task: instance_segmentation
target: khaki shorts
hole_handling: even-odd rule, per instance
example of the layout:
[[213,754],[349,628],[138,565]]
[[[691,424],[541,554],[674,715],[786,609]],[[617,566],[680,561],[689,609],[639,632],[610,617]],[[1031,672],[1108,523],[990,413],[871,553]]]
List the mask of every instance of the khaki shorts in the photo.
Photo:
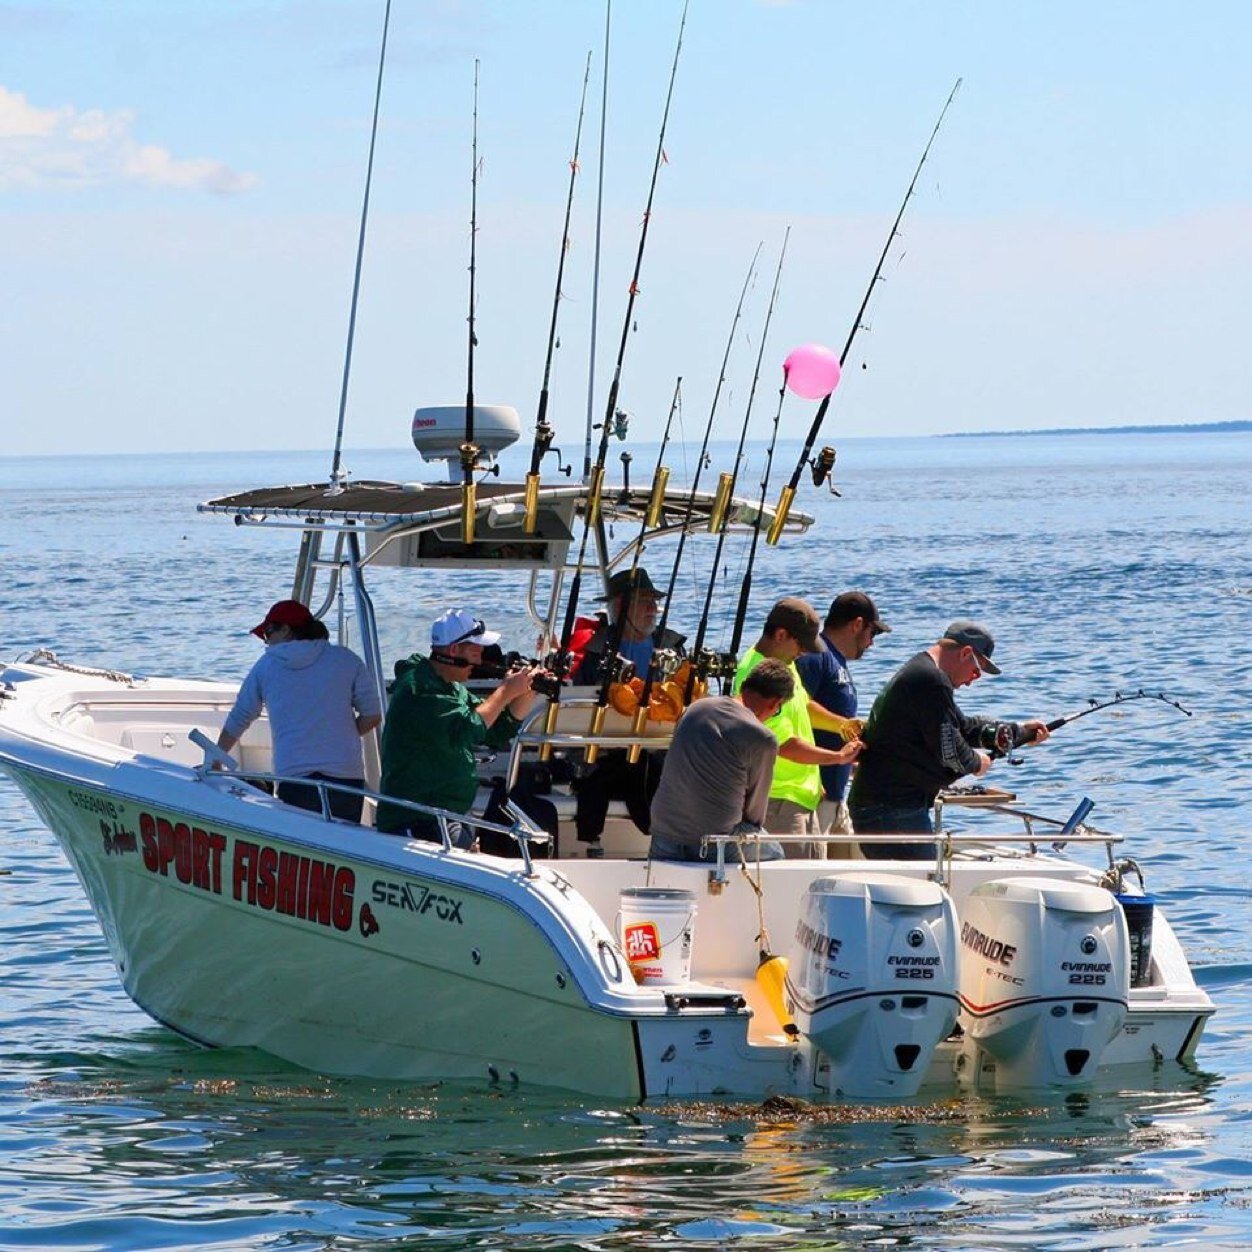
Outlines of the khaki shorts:
[[[768,802],[764,827],[767,832],[776,835],[817,835],[823,832],[819,829],[817,812],[805,809],[790,800],[771,798]],[[804,841],[782,843],[786,859],[819,859],[821,845]]]
[[[854,832],[849,810],[846,802],[824,799],[820,802],[817,812],[820,834],[851,836]],[[854,843],[836,843],[823,845],[826,859],[859,859],[859,851]]]

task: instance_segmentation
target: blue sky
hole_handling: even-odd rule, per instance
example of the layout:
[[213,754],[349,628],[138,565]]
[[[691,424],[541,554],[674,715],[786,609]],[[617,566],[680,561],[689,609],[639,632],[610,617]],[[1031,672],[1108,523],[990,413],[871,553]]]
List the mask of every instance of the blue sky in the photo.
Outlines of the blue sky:
[[[676,375],[682,374],[689,439],[707,414],[739,287],[759,241],[763,260],[734,349],[716,433],[732,439],[743,414],[778,248],[788,225],[792,239],[765,363],[771,393],[787,350],[807,340],[841,346],[925,140],[956,77],[965,81],[923,174],[829,417],[829,437],[1252,418],[1245,337],[1252,291],[1252,98],[1246,63],[1252,17],[1242,3],[837,3],[833,0],[692,0],[620,396],[640,439],[658,435]],[[329,446],[334,433],[383,4],[380,0],[30,0],[0,4],[0,274],[3,453],[178,451]],[[586,402],[604,7],[600,0],[395,0],[347,422],[349,446],[404,446],[413,406],[464,400],[471,96],[475,57],[481,62],[477,399],[515,405],[530,424],[540,383],[580,85],[588,50],[594,65],[551,394],[560,443],[580,445]],[[681,6],[678,0],[615,0],[610,63],[597,417],[615,356]],[[813,406],[789,400],[782,421],[791,436],[806,429]],[[752,430],[763,435],[773,404],[760,397]]]

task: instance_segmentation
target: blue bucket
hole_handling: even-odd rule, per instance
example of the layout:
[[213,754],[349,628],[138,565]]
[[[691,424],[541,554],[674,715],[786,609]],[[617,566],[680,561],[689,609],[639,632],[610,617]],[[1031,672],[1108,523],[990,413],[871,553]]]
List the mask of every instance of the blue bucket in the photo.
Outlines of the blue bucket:
[[1152,920],[1155,901],[1153,895],[1139,895],[1119,895],[1115,897],[1122,909],[1127,923],[1130,952],[1130,987],[1138,987],[1151,985]]

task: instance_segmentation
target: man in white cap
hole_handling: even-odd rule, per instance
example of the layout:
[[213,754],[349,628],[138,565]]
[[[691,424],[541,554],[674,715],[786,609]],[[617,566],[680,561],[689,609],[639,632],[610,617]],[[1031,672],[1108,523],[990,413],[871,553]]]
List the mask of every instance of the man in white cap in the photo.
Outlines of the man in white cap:
[[[469,813],[478,788],[475,747],[500,749],[508,746],[536,698],[531,689],[533,671],[527,667],[508,674],[491,693],[479,701],[463,684],[482,659],[483,647],[499,642],[500,636],[463,608],[446,611],[432,624],[430,656],[417,653],[398,663],[383,734],[381,789],[384,795],[458,813]],[[441,842],[438,820],[399,805],[382,802],[377,810],[376,827],[381,831]],[[456,847],[473,847],[473,828],[449,822],[449,832]]]
[[[993,759],[987,748],[996,744],[999,730],[1007,747],[1041,743],[1049,737],[1045,722],[1035,719],[1019,723],[964,715],[955,702],[954,689],[974,683],[983,674],[1000,674],[1000,668],[991,660],[995,644],[989,629],[976,622],[964,619],[952,622],[938,642],[914,656],[892,677],[874,702],[862,735],[865,747],[852,781],[848,804],[856,834],[933,833],[930,810],[938,793],[964,775],[985,775]],[[937,853],[933,843],[863,843],[860,850],[867,859],[932,860]]]

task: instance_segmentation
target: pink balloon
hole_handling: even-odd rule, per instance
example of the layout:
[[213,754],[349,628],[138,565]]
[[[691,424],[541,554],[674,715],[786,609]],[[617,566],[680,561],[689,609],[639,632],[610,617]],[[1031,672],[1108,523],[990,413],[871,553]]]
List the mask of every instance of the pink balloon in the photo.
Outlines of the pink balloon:
[[838,358],[832,350],[820,344],[806,344],[794,349],[783,362],[785,385],[796,394],[807,399],[821,399],[833,392],[840,379],[841,370]]

